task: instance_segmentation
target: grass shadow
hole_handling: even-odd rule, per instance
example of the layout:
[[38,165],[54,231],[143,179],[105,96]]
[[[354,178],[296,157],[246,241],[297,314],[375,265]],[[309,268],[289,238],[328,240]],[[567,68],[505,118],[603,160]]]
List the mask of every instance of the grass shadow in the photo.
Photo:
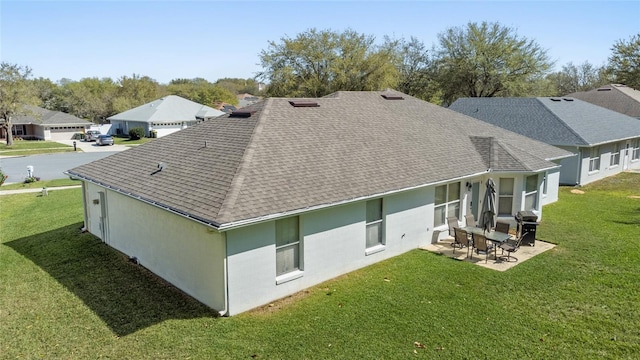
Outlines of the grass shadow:
[[109,247],[91,234],[79,231],[83,223],[78,223],[47,232],[14,240],[4,244],[30,260],[50,275],[80,299],[109,326],[112,331],[119,336],[127,335],[152,325],[171,319],[185,319],[205,317],[216,317],[217,313],[140,266],[130,262],[126,256]]

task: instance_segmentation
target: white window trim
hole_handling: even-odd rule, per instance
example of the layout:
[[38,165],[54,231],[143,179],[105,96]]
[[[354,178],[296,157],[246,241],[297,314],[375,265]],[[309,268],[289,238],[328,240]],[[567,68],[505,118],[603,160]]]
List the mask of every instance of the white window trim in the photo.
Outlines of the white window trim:
[[[446,220],[449,208],[449,206],[458,203],[461,211],[462,211],[462,195],[458,194],[459,198],[457,200],[447,201],[441,204],[434,204],[434,214],[436,213],[436,209],[444,207],[445,220],[443,224],[435,226],[435,217],[434,220],[434,228],[446,228],[447,226]],[[449,186],[456,183],[457,182],[450,183],[438,186],[445,186],[446,190],[446,200],[450,199],[449,192]],[[460,191],[462,188],[462,184],[458,182]]]
[[[618,144],[614,144],[614,151],[611,152],[610,158],[610,162],[609,167],[611,168],[618,167],[620,164],[620,156],[621,148],[619,142]],[[614,164],[614,160],[615,158],[616,162]]]
[[304,271],[299,269],[291,272],[280,275],[276,277],[276,285],[282,284],[302,277],[304,275]]
[[275,250],[276,250],[274,255],[277,256],[277,251],[284,248],[294,246],[294,245],[298,247],[298,268],[289,272],[278,275],[276,275],[276,284],[287,282],[298,278],[302,276],[303,272],[303,249],[301,239],[301,231],[300,218],[298,215],[298,240],[294,242],[288,243],[284,245],[278,246],[276,244]]
[[526,192],[526,190],[527,178],[531,176],[537,176],[537,174],[533,175],[525,176],[524,181],[525,181],[524,190],[525,188],[524,194],[524,198],[523,207],[526,203],[526,198],[530,195],[536,194],[536,203],[534,208],[532,209],[523,209],[526,210],[537,210],[540,204],[540,197],[538,196],[538,192],[539,188],[537,183],[536,186],[535,190],[530,192]]
[[631,160],[632,161],[639,161],[640,159],[640,140],[636,139],[632,144]]
[[[381,218],[367,223],[365,218],[365,232],[369,225],[380,224],[381,238],[379,243],[370,247],[366,247],[367,235],[365,234],[365,255],[369,255],[384,250],[386,246],[385,228],[384,219],[385,215],[384,214],[384,200],[380,197],[381,205]],[[366,202],[365,205],[366,208]]]
[[[589,158],[589,173],[595,173],[600,171],[600,163],[601,155],[599,149],[599,147],[594,147],[590,149]],[[594,151],[596,151],[598,155],[599,156],[595,157],[592,156]],[[597,163],[597,168],[595,169],[591,169],[593,168],[592,164],[594,164]]]

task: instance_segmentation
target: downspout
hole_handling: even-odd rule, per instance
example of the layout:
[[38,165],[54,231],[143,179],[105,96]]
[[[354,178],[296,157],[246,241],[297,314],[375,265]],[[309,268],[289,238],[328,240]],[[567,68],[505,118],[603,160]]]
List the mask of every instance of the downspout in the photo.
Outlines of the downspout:
[[582,165],[583,158],[581,148],[577,146],[576,148],[577,150],[578,156],[577,173],[577,177],[575,183],[575,185],[581,185],[581,175]]
[[228,316],[229,299],[228,296],[228,275],[227,252],[227,239],[226,232],[222,233],[224,237],[225,247],[223,262],[223,278],[224,286],[223,284],[224,290],[224,309],[219,312],[220,316]]

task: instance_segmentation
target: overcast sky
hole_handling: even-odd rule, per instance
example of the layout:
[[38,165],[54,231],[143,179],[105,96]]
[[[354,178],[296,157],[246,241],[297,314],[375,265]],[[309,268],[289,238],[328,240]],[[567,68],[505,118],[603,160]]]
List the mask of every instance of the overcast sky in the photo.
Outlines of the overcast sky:
[[311,28],[340,31],[350,28],[362,34],[372,35],[381,43],[385,35],[397,38],[417,37],[429,47],[437,42],[437,35],[450,27],[481,21],[497,22],[516,29],[519,36],[534,40],[548,51],[558,70],[570,61],[577,65],[587,61],[596,66],[604,65],[611,53],[611,47],[618,40],[640,33],[640,0],[628,1],[337,1],[144,1],[55,1],[1,0],[0,5],[0,57],[2,61],[32,67],[34,77],[44,77],[56,81],[65,78],[76,80],[86,77],[109,77],[116,80],[122,76],[136,74],[150,77],[161,83],[168,83],[171,79],[201,77],[213,82],[224,77],[250,78],[259,71],[259,53],[268,47],[269,41],[279,42],[283,36],[293,37]]

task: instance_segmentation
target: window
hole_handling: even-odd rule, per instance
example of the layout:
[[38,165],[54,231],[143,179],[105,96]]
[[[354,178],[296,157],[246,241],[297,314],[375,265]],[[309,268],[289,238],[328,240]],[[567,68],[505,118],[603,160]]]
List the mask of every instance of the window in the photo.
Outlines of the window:
[[379,245],[383,245],[383,233],[384,227],[383,227],[382,204],[382,199],[373,200],[367,201],[366,206],[366,248],[371,248]]
[[589,172],[598,171],[600,166],[600,160],[599,147],[595,146],[597,147],[593,147],[590,149]]
[[639,160],[640,158],[640,139],[635,139],[632,146],[633,146],[631,160]]
[[538,182],[538,175],[526,176],[525,193],[525,205],[524,210],[532,210],[537,209],[537,204]]
[[460,218],[460,182],[456,183],[452,183],[447,185],[436,186],[435,191],[434,224],[435,227],[444,225],[446,217],[450,217],[454,216]]
[[279,276],[300,269],[300,250],[299,227],[299,218],[297,216],[278,220],[276,220],[276,275]]
[[610,161],[610,165],[611,167],[619,165],[620,157],[620,145],[619,143],[614,145],[614,148],[611,154]]
[[514,178],[499,178],[498,204],[498,215],[511,215],[512,213],[513,202],[514,186]]

